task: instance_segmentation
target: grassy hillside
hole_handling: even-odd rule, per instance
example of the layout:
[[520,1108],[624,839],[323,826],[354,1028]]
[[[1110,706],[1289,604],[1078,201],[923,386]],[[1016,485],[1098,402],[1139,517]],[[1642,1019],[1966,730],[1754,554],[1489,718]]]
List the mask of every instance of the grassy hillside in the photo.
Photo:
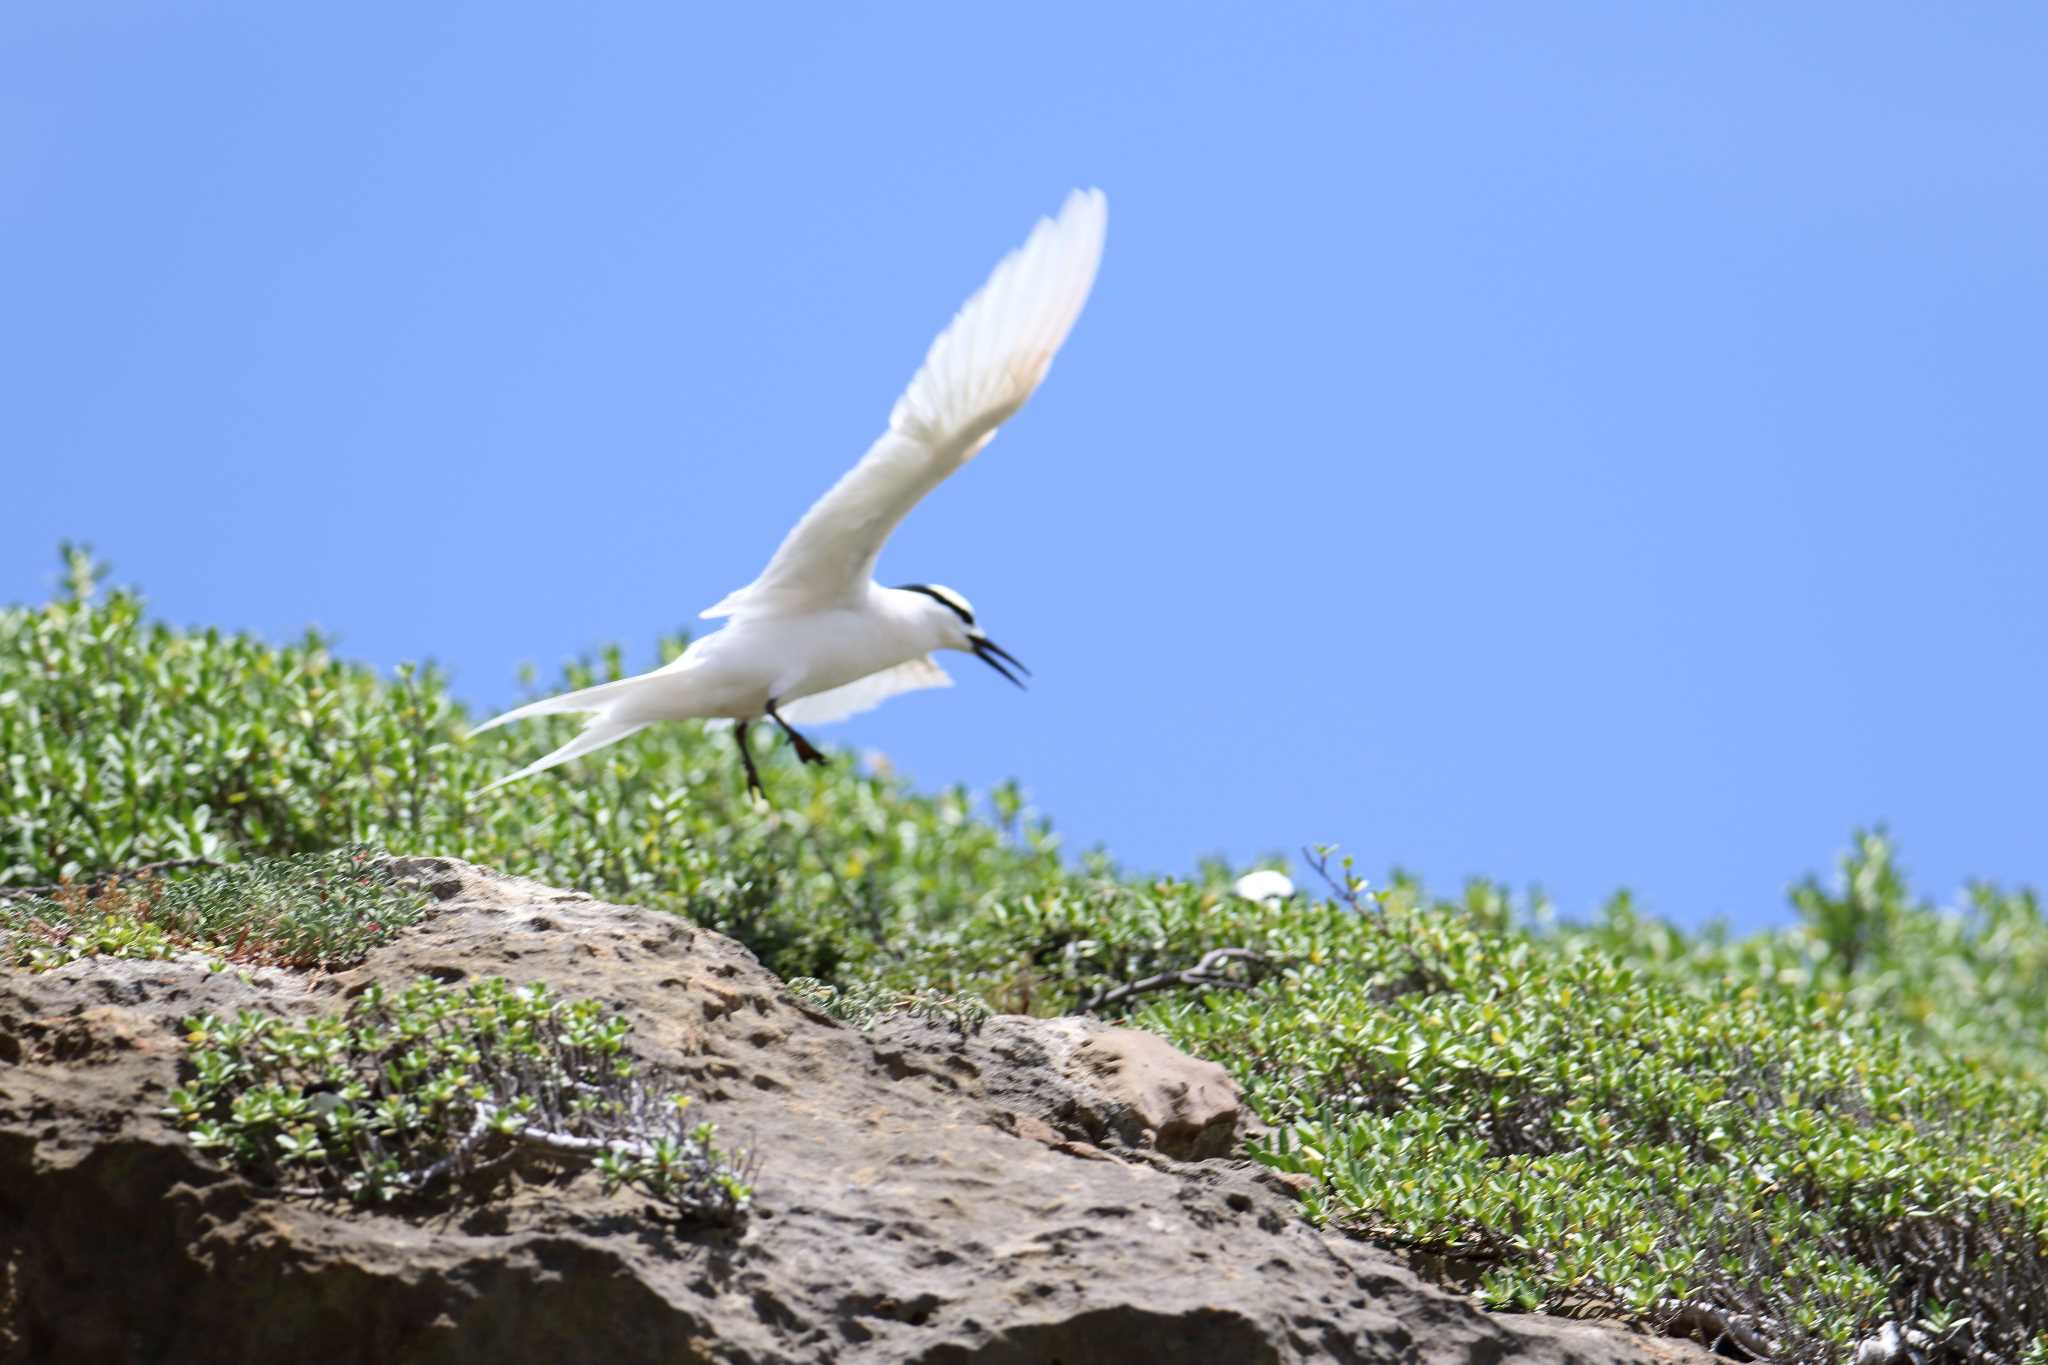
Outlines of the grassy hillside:
[[[878,1002],[960,996],[1002,1010],[1122,1014],[1234,1069],[1274,1129],[1260,1159],[1309,1176],[1308,1215],[1395,1247],[1498,1306],[1608,1314],[1745,1342],[1780,1359],[1839,1360],[1890,1329],[1935,1360],[2048,1359],[2048,931],[2034,895],[1976,887],[1962,909],[1938,910],[1908,892],[1882,835],[1860,836],[1837,888],[1802,886],[1790,928],[1748,938],[1682,933],[1614,903],[1594,925],[1550,927],[1484,883],[1443,899],[1408,881],[1374,891],[1337,865],[1326,892],[1267,907],[1232,899],[1221,867],[1159,881],[1063,853],[1014,788],[922,795],[846,759],[806,770],[760,738],[774,809],[749,803],[726,734],[663,726],[571,768],[476,799],[468,793],[567,736],[571,721],[461,739],[467,718],[431,669],[384,679],[335,658],[317,635],[286,645],[151,624],[132,592],[94,593],[90,564],[74,555],[71,591],[54,603],[0,613],[0,888],[73,881],[144,863],[289,859],[354,845],[452,855],[678,913],[742,938],[784,976],[817,978],[854,1012]],[[73,894],[0,900],[0,954],[25,971],[89,951],[163,952],[196,938],[120,925],[119,908]],[[569,687],[618,671],[616,653],[562,680]]]

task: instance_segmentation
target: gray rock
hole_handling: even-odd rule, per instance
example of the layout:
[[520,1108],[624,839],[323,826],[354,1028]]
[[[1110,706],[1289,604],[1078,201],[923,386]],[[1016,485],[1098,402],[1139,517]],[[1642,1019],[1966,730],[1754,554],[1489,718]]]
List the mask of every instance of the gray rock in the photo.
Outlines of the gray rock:
[[[667,915],[611,905],[444,859],[406,863],[439,900],[427,921],[345,973],[209,972],[202,961],[83,961],[44,975],[0,974],[0,1362],[491,1361],[947,1362],[1617,1361],[1706,1359],[1688,1347],[1584,1323],[1485,1314],[1374,1249],[1313,1231],[1298,1216],[1287,1185],[1231,1153],[1248,1123],[1227,1076],[1150,1036],[1089,1021],[996,1018],[974,1035],[898,1018],[865,1035],[801,1005],[739,945]],[[726,1138],[759,1159],[754,1216],[732,1233],[667,1223],[629,1192],[605,1196],[592,1176],[517,1187],[504,1199],[423,1217],[276,1197],[208,1163],[158,1112],[183,1058],[180,1020],[250,1007],[291,1015],[334,1009],[371,980],[395,984],[429,973],[449,980],[497,974],[603,1000],[633,1020],[636,1054],[681,1076]]]

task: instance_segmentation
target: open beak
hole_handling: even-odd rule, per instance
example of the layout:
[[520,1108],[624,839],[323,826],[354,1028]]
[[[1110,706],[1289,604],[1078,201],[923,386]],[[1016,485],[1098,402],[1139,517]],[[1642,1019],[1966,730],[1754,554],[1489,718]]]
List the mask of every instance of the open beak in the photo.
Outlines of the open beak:
[[1026,685],[1000,661],[1006,661],[1024,674],[1030,676],[1030,670],[1006,650],[984,636],[977,636],[971,640],[971,650],[976,656],[1021,689]]

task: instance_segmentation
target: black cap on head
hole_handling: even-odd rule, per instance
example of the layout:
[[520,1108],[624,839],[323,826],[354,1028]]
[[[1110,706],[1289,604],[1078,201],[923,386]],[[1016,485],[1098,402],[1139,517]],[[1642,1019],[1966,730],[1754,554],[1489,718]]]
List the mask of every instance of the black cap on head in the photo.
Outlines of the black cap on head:
[[900,585],[899,590],[920,593],[932,598],[951,610],[967,625],[971,627],[976,623],[970,605],[959,594],[943,586],[924,584]]

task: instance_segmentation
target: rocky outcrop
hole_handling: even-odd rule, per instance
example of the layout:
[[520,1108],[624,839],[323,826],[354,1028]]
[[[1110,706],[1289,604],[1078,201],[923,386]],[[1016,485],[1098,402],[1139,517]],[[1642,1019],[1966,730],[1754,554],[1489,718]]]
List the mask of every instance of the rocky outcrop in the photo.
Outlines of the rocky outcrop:
[[[717,1361],[721,1362],[1622,1361],[1681,1358],[1690,1349],[1587,1324],[1485,1314],[1371,1248],[1310,1230],[1283,1185],[1234,1153],[1248,1123],[1228,1076],[1148,1035],[1088,1021],[994,1018],[973,1033],[899,1016],[863,1034],[793,998],[742,946],[664,914],[614,906],[443,859],[406,863],[436,899],[428,919],[347,972],[210,971],[204,961],[82,961],[42,975],[0,974],[0,1361]],[[159,1112],[184,1057],[179,1022],[197,1013],[330,1011],[370,981],[398,984],[422,975],[542,980],[563,994],[598,997],[634,1021],[633,1051],[685,1079],[728,1140],[756,1154],[756,1204],[744,1226],[722,1231],[665,1221],[629,1192],[606,1196],[593,1176],[518,1184],[501,1198],[420,1215],[278,1197],[212,1165]]]

